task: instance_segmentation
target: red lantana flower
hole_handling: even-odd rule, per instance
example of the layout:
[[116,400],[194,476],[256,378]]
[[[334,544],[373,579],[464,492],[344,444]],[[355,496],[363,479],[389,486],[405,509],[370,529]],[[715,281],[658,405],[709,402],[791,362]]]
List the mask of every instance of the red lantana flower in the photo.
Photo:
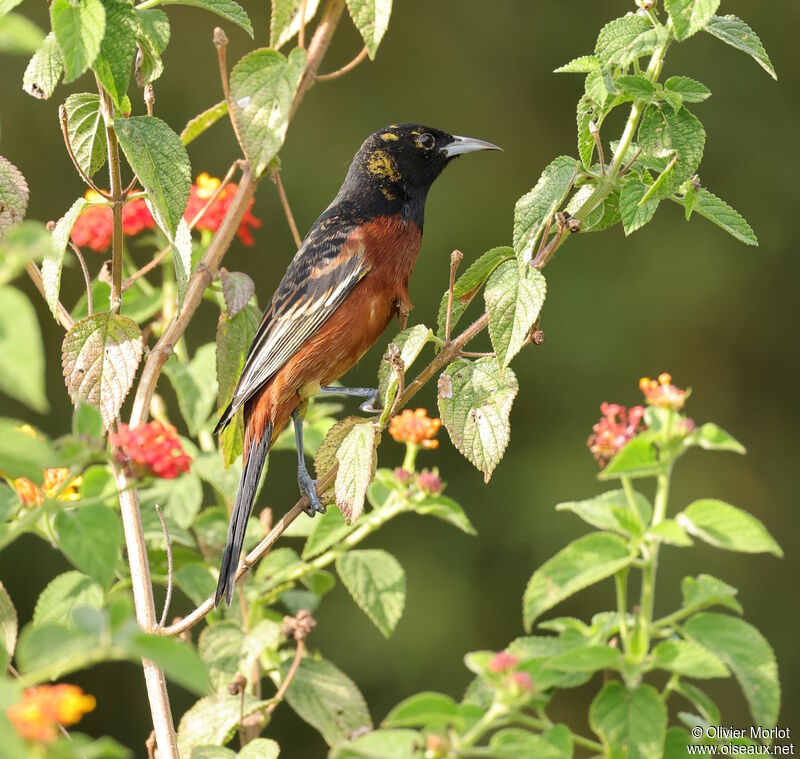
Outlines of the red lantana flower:
[[593,427],[593,434],[587,439],[587,445],[600,466],[604,467],[617,452],[639,431],[645,409],[641,406],[636,406],[629,409],[618,404],[604,403],[600,406],[603,417]]
[[[104,199],[92,189],[86,192],[85,198],[95,204],[87,206],[77,218],[71,232],[72,241],[79,247],[86,248],[99,253],[105,252],[111,245],[113,230],[112,212],[110,206],[96,204]],[[154,229],[155,223],[143,199],[135,198],[124,205],[122,211],[123,232],[127,235],[135,235],[144,230]]]
[[175,479],[180,473],[189,471],[191,459],[183,450],[174,427],[155,421],[133,428],[126,424],[120,424],[118,432],[109,436],[110,443],[116,450],[116,457],[119,462],[126,465],[132,475],[140,477],[150,475],[165,479]]
[[[221,182],[219,178],[213,177],[204,172],[198,176],[190,191],[190,195],[184,215],[185,221],[190,222],[199,213],[217,189]],[[216,231],[219,227],[231,204],[238,188],[237,183],[228,183],[194,227],[199,230]],[[252,215],[251,210],[255,200],[251,200],[237,231],[237,235],[242,243],[247,246],[253,246],[254,240],[251,231],[261,227],[261,221]]]

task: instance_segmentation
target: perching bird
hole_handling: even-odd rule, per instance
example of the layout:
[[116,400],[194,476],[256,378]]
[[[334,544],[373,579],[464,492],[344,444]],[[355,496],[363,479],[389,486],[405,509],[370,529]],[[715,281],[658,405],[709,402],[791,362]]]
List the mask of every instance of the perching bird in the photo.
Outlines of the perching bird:
[[432,183],[455,156],[499,147],[485,141],[455,136],[427,126],[392,125],[369,136],[355,155],[339,193],[307,233],[262,318],[231,401],[218,422],[215,433],[223,431],[239,408],[244,406],[244,466],[236,495],[215,598],[215,607],[223,595],[230,604],[247,524],[267,452],[291,416],[294,423],[298,457],[298,486],[309,502],[308,514],[324,511],[303,458],[302,418],[308,398],[320,392],[365,397],[362,409],[370,411],[379,396],[376,389],[328,387],[347,372],[376,341],[395,315],[409,312],[409,279],[420,249],[426,198]]

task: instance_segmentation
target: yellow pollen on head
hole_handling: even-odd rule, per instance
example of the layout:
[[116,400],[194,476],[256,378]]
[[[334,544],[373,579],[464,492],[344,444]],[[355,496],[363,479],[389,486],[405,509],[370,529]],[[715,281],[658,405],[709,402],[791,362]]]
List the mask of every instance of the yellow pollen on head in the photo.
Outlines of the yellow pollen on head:
[[367,170],[372,174],[376,176],[389,178],[391,180],[396,181],[400,179],[400,175],[396,165],[392,158],[383,150],[376,150],[371,154],[367,160]]
[[391,132],[385,132],[380,135],[381,139],[385,141],[398,141],[399,137],[395,134]]

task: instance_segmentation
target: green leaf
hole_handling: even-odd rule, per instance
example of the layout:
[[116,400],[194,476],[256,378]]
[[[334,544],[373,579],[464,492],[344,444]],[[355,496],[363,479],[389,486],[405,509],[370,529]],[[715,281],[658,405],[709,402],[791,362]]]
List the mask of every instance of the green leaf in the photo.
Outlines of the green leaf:
[[[298,33],[301,20],[300,13],[304,0],[273,0],[271,4],[270,31],[270,47],[277,50]],[[305,10],[304,21],[307,26],[318,10],[319,0],[307,0]]]
[[546,296],[546,282],[544,276],[539,271],[527,266],[520,267],[516,262],[509,261],[500,265],[489,278],[484,291],[484,295],[489,321],[489,334],[498,359],[503,368],[507,367],[512,359],[522,348],[540,312]]
[[656,689],[649,685],[641,685],[634,689],[627,689],[621,682],[609,682],[592,702],[589,716],[591,727],[607,748],[606,756],[630,759],[661,759],[665,740],[667,721],[666,708]]
[[23,0],[0,0],[0,17],[6,14],[12,10],[20,4]]
[[58,320],[58,310],[63,262],[73,225],[80,214],[89,203],[85,198],[78,198],[64,215],[56,224],[52,232],[53,240],[52,252],[43,259],[41,272],[45,294],[45,299],[56,321]]
[[114,578],[116,564],[121,552],[123,538],[121,524],[118,514],[109,508],[100,504],[95,504],[81,507],[72,511],[58,511],[54,521],[54,527],[59,545],[67,559],[77,568],[96,581],[106,589]]
[[204,666],[196,651],[189,645],[177,639],[161,635],[138,632],[126,644],[128,656],[134,659],[145,658],[154,662],[163,670],[167,677],[196,695],[202,695],[208,692],[209,686],[208,675]]
[[90,607],[98,610],[102,608],[104,599],[104,594],[102,586],[82,572],[71,570],[56,576],[40,594],[34,610],[32,623],[34,627],[49,623],[62,624],[67,624],[71,618],[72,612],[76,607]]
[[308,537],[302,552],[302,559],[307,560],[320,554],[337,543],[354,529],[354,524],[348,525],[338,508],[335,504],[330,504],[326,513],[315,518],[312,532]]
[[205,424],[214,408],[217,397],[217,383],[214,378],[217,361],[216,356],[216,347],[212,342],[199,347],[189,363],[182,363],[173,355],[164,366],[164,372],[175,390],[182,415],[192,435],[196,436]]
[[106,14],[106,26],[99,53],[93,65],[93,69],[103,87],[120,110],[125,110],[123,106],[130,80],[131,72],[137,48],[138,25],[134,11],[133,0],[102,0]]
[[616,78],[615,83],[616,87],[622,92],[635,98],[652,98],[655,92],[653,85],[647,77],[640,75],[627,75]]
[[517,378],[509,367],[502,371],[493,357],[487,357],[472,361],[460,359],[450,364],[441,375],[438,382],[438,405],[441,417],[455,447],[477,468],[482,471],[487,482],[505,452],[510,436],[509,416],[512,404],[518,390]]
[[563,753],[555,746],[546,740],[543,736],[537,735],[520,728],[505,728],[492,735],[489,745],[490,756],[499,759],[521,759],[521,757],[529,757],[539,759],[563,759]]
[[122,149],[128,161],[148,195],[151,210],[157,223],[170,239],[174,240],[188,200],[191,184],[191,169],[188,156],[181,140],[163,120],[153,116],[138,116],[115,121],[115,129]]
[[423,737],[413,730],[393,729],[391,730],[380,730],[361,735],[353,740],[338,744],[329,752],[329,759],[408,759],[420,755],[418,750],[423,744]]
[[663,465],[658,458],[658,452],[650,439],[641,435],[632,439],[613,457],[609,463],[598,475],[601,480],[624,477],[638,478],[645,477],[651,477],[663,471]]
[[42,44],[45,36],[43,32],[36,24],[26,17],[13,12],[0,17],[0,53],[28,55],[35,53]]
[[[484,283],[498,266],[504,261],[513,259],[514,255],[513,249],[507,246],[501,246],[489,250],[472,263],[456,281],[454,287],[450,326],[452,331],[469,305]],[[437,337],[443,340],[445,335],[448,293],[446,290],[440,303],[437,322]]]
[[170,37],[170,22],[165,12],[155,9],[145,9],[135,8],[136,19],[138,24],[138,31],[137,42],[140,53],[137,57],[135,68],[135,75],[139,86],[143,87],[159,78],[163,72],[163,64],[161,56],[168,44]]
[[545,663],[547,667],[567,672],[594,672],[604,669],[615,669],[619,667],[620,654],[618,650],[606,645],[590,645],[568,650],[550,659]]
[[601,31],[597,39],[595,51],[598,61],[603,68],[616,65],[625,67],[641,56],[653,53],[664,41],[664,27],[652,28],[647,20],[637,15],[630,15],[610,21]]
[[[422,350],[426,343],[432,339],[432,331],[424,325],[415,325],[397,334],[389,343],[400,349],[400,357],[404,370],[408,369]],[[378,386],[380,402],[385,410],[390,410],[395,399],[398,383],[397,376],[390,363],[384,357],[378,368]]]
[[0,155],[0,239],[4,236],[12,226],[22,221],[27,208],[29,197],[29,191],[27,183],[24,177],[17,167]]
[[65,671],[70,658],[91,651],[97,647],[97,637],[60,625],[52,623],[34,627],[28,624],[21,632],[17,646],[16,657],[18,669],[24,674],[63,663]]
[[54,33],[50,31],[29,62],[23,76],[23,90],[34,97],[41,99],[49,99],[57,86],[64,70],[63,60]]
[[[639,493],[634,493],[635,513],[631,512],[625,492],[621,489],[603,493],[593,498],[575,502],[563,502],[556,505],[556,511],[571,511],[593,526],[601,530],[611,530],[629,535],[631,522],[636,526],[634,531],[636,535],[640,535],[645,524],[649,523],[652,510],[649,502],[646,497]],[[619,517],[623,513],[629,514],[629,519]]]
[[453,525],[462,531],[470,535],[477,535],[477,532],[463,509],[452,499],[442,495],[428,495],[421,501],[412,501],[409,506],[417,513],[421,515],[430,515],[436,517]]
[[[676,686],[676,691],[694,705],[698,710],[701,716],[711,725],[721,725],[721,720],[720,713],[718,708],[711,698],[698,688],[692,684],[684,681],[679,681]],[[683,759],[683,755],[679,758]]]
[[760,39],[750,26],[734,15],[713,16],[704,27],[706,31],[727,44],[751,56],[772,78],[777,80],[777,75],[770,59]]
[[441,725],[446,725],[457,719],[459,715],[459,705],[449,696],[431,691],[427,691],[412,696],[404,700],[393,708],[381,723],[381,727],[424,727],[430,724]]
[[387,29],[392,9],[392,0],[347,0],[347,4],[350,15],[355,25],[358,29],[366,45],[370,59],[374,60],[380,43]]
[[[304,657],[286,693],[286,701],[299,716],[318,731],[330,746],[341,743],[352,735],[372,728],[372,721],[364,698],[352,680],[327,660]],[[287,661],[282,669],[284,677],[289,665]]]
[[278,759],[280,752],[280,747],[278,743],[273,740],[265,738],[256,738],[248,742],[245,747],[241,749],[237,755],[239,759]]
[[[588,95],[584,95],[578,102],[576,115],[577,127],[577,140],[579,156],[584,167],[590,168],[592,163],[596,143],[591,131],[590,126],[594,119],[595,115],[594,111],[595,107],[593,101]],[[587,185],[589,192],[593,189]]]
[[0,583],[0,635],[9,659],[14,655],[18,632],[18,619],[16,610],[11,599],[1,580]]
[[[0,469],[7,477],[12,478],[24,476],[40,482],[43,470],[58,463],[55,453],[49,443],[40,435],[32,436],[21,429],[23,422],[0,417]],[[0,302],[4,301],[5,294],[0,289]]]
[[611,76],[610,71],[606,69],[593,71],[588,74],[585,81],[585,94],[588,99],[605,112],[612,98],[612,94],[617,94]]
[[554,70],[554,73],[587,73],[599,69],[599,61],[595,55],[585,55],[574,59],[560,67]]
[[34,410],[43,413],[48,412],[49,404],[46,396],[44,351],[39,323],[34,309],[27,297],[15,288],[8,286],[0,286],[0,391],[18,400]]
[[193,756],[193,747],[208,745],[222,746],[233,738],[241,719],[264,709],[268,703],[258,699],[248,693],[233,696],[219,693],[199,700],[183,715],[178,726],[177,739],[179,754],[187,758]]
[[712,423],[706,423],[697,428],[684,439],[683,444],[685,447],[696,446],[708,450],[730,451],[741,454],[747,453],[744,446],[724,430]]
[[65,71],[64,83],[68,83],[75,80],[93,64],[99,52],[106,27],[106,12],[100,0],[53,0],[50,6],[50,17],[54,34],[62,55]]
[[658,198],[652,198],[642,201],[651,189],[636,177],[632,176],[624,182],[620,194],[620,211],[626,236],[641,228],[653,218],[660,202]]
[[378,628],[385,637],[389,638],[402,614],[405,601],[406,585],[405,575],[402,567],[392,555],[382,550],[373,549],[369,550],[350,550],[336,558],[336,569],[344,585],[358,605]]
[[255,293],[255,285],[252,279],[246,274],[242,272],[230,272],[223,266],[220,270],[220,276],[227,315],[231,317],[239,313],[249,304]]
[[244,149],[255,177],[260,176],[278,153],[284,142],[292,103],[306,65],[306,53],[302,48],[296,48],[286,57],[274,50],[262,48],[243,57],[234,67],[230,76],[230,89],[234,119],[238,126]]
[[707,649],[694,641],[672,640],[666,640],[656,645],[652,652],[653,660],[653,666],[688,677],[698,679],[729,677],[730,673],[727,667],[717,656]]
[[612,575],[619,570],[629,565],[633,558],[626,541],[620,537],[606,532],[588,534],[572,542],[536,570],[528,582],[523,599],[523,614],[526,631],[530,629],[537,617],[571,595]]
[[718,226],[740,241],[748,245],[758,246],[758,241],[756,235],[746,220],[734,209],[721,199],[706,189],[700,188],[696,192],[692,205],[692,210]]
[[691,78],[683,76],[674,76],[667,79],[664,85],[668,91],[680,94],[684,102],[700,102],[704,101],[710,97],[712,93],[707,87],[700,82]]
[[677,523],[691,534],[714,546],[728,550],[750,553],[768,552],[782,558],[783,551],[761,522],[756,518],[745,511],[719,500],[713,499],[701,499],[695,501],[675,517]]
[[535,246],[544,226],[563,202],[572,187],[580,165],[573,157],[559,156],[545,168],[535,187],[516,202],[514,214],[513,247],[519,260],[526,263],[532,259]]
[[676,37],[679,41],[683,41],[703,29],[719,7],[721,0],[664,0],[664,6],[672,21]]
[[109,313],[100,313],[85,318],[75,323],[65,336],[62,346],[62,366],[67,389],[74,404],[81,400],[99,408],[102,416],[104,428],[108,428],[118,416],[122,404],[133,382],[142,353],[142,335],[136,323],[129,318]]
[[354,424],[342,441],[336,453],[339,466],[336,476],[335,487],[336,502],[347,522],[352,523],[362,514],[367,488],[374,474],[377,464],[377,433],[375,425],[370,420],[358,424]]
[[202,506],[203,497],[201,481],[195,474],[182,474],[181,476],[166,483],[168,496],[165,506],[165,512],[180,528],[189,529],[193,523]]
[[210,568],[201,562],[194,561],[183,565],[175,573],[175,584],[195,605],[199,605],[214,592],[217,581]]
[[681,584],[683,606],[688,610],[697,610],[714,605],[722,605],[738,613],[742,613],[742,607],[736,599],[737,589],[712,576],[706,574],[702,574],[696,577],[684,577]]
[[674,519],[664,519],[656,525],[648,530],[648,536],[656,539],[663,543],[684,547],[693,545],[693,542],[684,529]]
[[776,725],[780,703],[780,689],[777,664],[772,649],[767,641],[756,628],[738,618],[711,612],[702,612],[685,621],[684,630],[689,637],[714,653],[728,666],[738,680],[748,702],[755,724],[771,727]]
[[191,119],[188,122],[180,134],[181,141],[186,146],[216,123],[228,113],[227,101],[222,100]]
[[252,39],[254,35],[252,24],[246,12],[243,7],[233,0],[159,0],[159,4],[166,5],[186,5],[207,10],[235,24],[247,32]]
[[239,668],[239,661],[244,640],[245,633],[238,623],[228,620],[205,627],[198,640],[198,653],[208,671],[212,686],[215,691],[225,691],[232,682]]
[[107,157],[106,137],[99,95],[88,93],[78,93],[69,96],[64,105],[67,121],[67,130],[69,141],[78,163],[87,175],[92,176],[105,164]]

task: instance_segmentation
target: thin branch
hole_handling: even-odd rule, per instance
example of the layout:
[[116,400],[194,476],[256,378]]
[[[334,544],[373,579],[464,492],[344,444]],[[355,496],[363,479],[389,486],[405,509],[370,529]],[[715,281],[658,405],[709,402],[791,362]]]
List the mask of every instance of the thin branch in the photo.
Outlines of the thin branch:
[[150,261],[125,280],[122,285],[122,292],[127,291],[139,279],[144,276],[157,267],[170,252],[173,249],[171,243],[157,253]]
[[598,153],[599,163],[600,161],[601,176],[605,176],[606,172],[604,154],[602,143],[599,132],[599,129],[595,122],[590,122],[589,126],[589,130],[594,140]]
[[287,673],[278,689],[265,710],[268,715],[272,713],[283,699],[298,669],[305,652],[305,641],[301,637],[297,642],[294,658]]
[[458,250],[452,250],[451,257],[449,279],[448,299],[447,304],[445,324],[445,332],[444,341],[447,345],[450,341],[452,309],[454,296],[454,290],[456,274],[458,268],[463,258],[463,254]]
[[159,624],[162,629],[165,625],[171,601],[173,589],[174,572],[173,555],[170,537],[165,519],[161,508],[159,504],[155,504],[155,508],[161,524],[162,531],[166,546],[168,573],[167,589],[161,618]]
[[221,82],[224,97],[228,107],[228,113],[235,136],[244,156],[248,156],[247,155],[235,116],[232,99],[230,93],[226,57],[226,52],[228,43],[228,39],[223,29],[219,27],[215,27],[213,35],[213,42],[217,50],[218,63]]
[[324,74],[318,74],[314,77],[317,82],[322,81],[330,81],[338,78],[348,73],[365,60],[368,54],[368,48],[365,46],[354,59],[340,68],[332,72]]
[[534,258],[535,261],[540,255],[546,246],[549,239],[549,235],[554,215],[550,215],[547,219],[540,241],[536,256]]
[[85,183],[94,191],[103,197],[110,200],[111,196],[106,192],[99,188],[89,176],[84,171],[78,162],[69,139],[67,124],[67,114],[65,105],[61,104],[58,111],[60,124],[63,137],[67,152],[74,166]]
[[84,257],[79,247],[74,242],[70,241],[69,244],[78,259],[84,278],[87,295],[87,311],[90,317],[93,313],[93,296],[91,286],[91,280]]
[[305,49],[305,32],[307,8],[308,0],[302,0],[299,16],[298,41],[298,46],[303,49]]
[[270,175],[277,188],[280,200],[289,226],[296,246],[299,249],[302,243],[302,239],[300,235],[290,206],[289,201],[282,182],[279,170],[274,170]]
[[[25,268],[28,275],[45,301],[47,300],[41,272],[33,261],[28,261]],[[57,320],[67,332],[74,326],[74,321],[65,307],[59,301],[57,305]]]
[[641,154],[643,149],[640,146],[635,152],[634,156],[631,159],[620,171],[618,176],[621,177],[625,175],[632,167]]

